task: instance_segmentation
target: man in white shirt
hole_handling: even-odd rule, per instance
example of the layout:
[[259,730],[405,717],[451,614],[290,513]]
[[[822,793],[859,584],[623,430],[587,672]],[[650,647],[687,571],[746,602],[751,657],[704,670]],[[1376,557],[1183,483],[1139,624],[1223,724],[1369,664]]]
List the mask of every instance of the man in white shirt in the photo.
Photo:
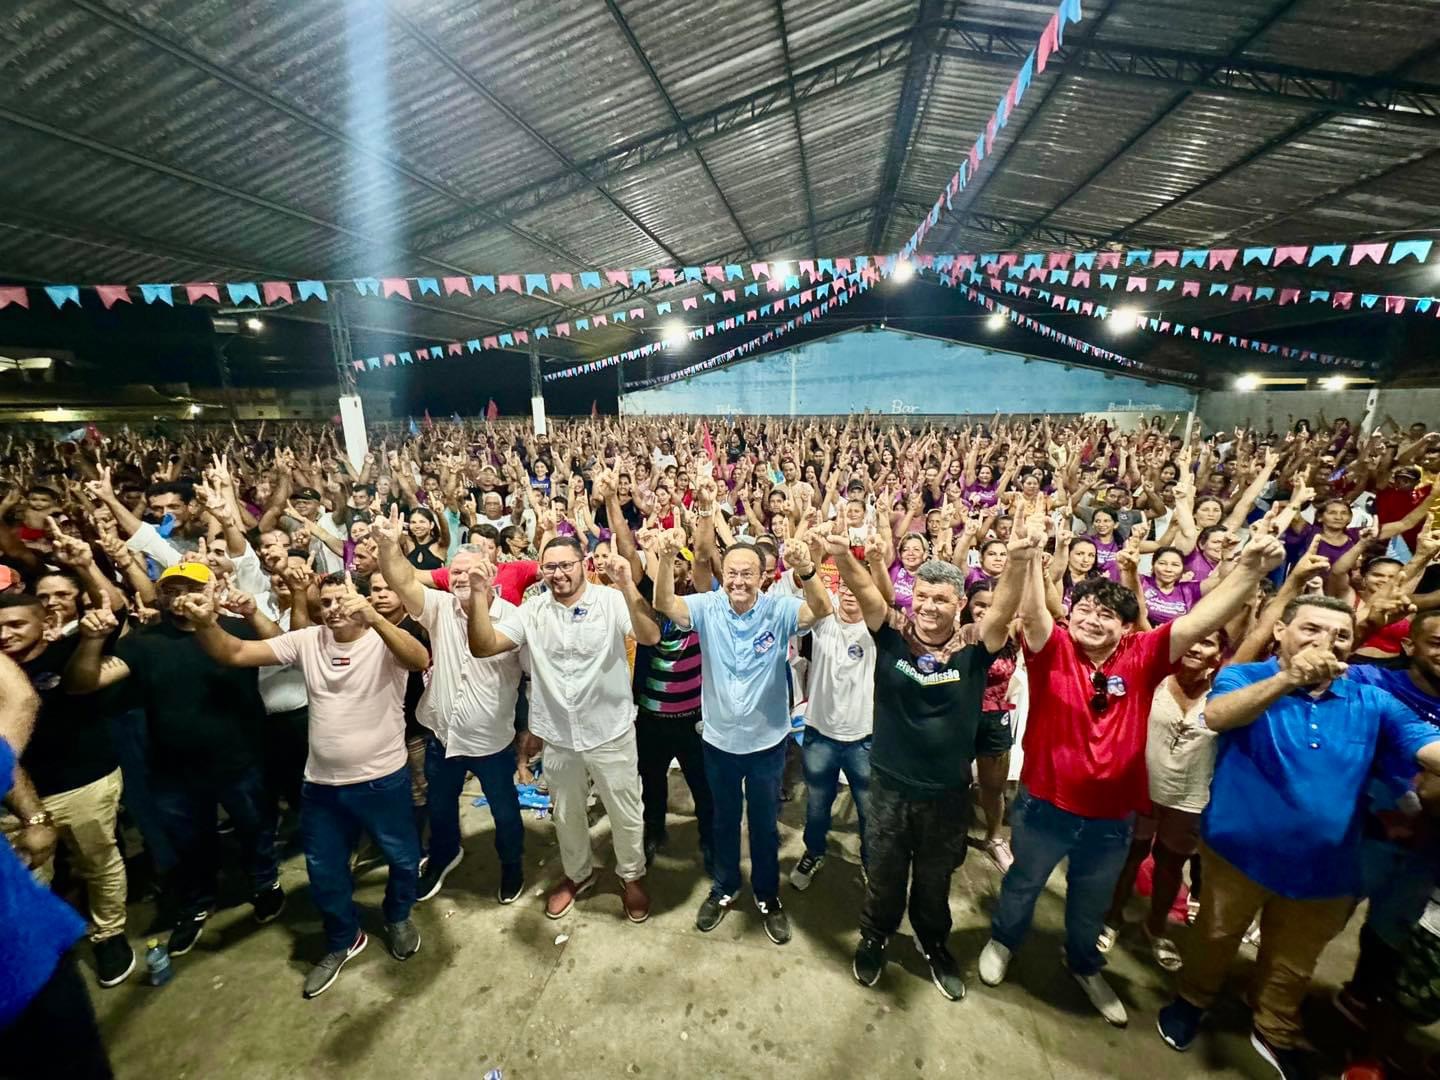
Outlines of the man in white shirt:
[[614,554],[603,568],[614,588],[586,581],[583,550],[575,537],[559,536],[546,543],[539,566],[548,590],[525,601],[513,628],[496,627],[490,615],[493,566],[470,569],[469,645],[473,656],[489,657],[523,646],[521,660],[531,677],[529,728],[545,743],[543,765],[553,803],[553,813],[565,877],[548,895],[546,915],[557,919],[568,913],[578,896],[593,889],[596,881],[587,815],[589,781],[593,781],[609,816],[624,909],[631,922],[642,922],[649,917],[650,902],[642,881],[646,868],[643,846],[643,816],[635,730],[636,713],[624,639],[632,634],[638,644],[655,645],[660,639],[659,627],[635,585],[629,560]]
[[420,852],[411,811],[411,791],[404,739],[403,701],[408,672],[425,670],[430,661],[426,650],[412,635],[383,619],[359,592],[349,575],[331,574],[320,585],[322,623],[262,641],[243,641],[228,634],[218,624],[212,595],[190,592],[177,601],[177,608],[194,626],[198,643],[217,663],[238,668],[293,663],[305,673],[309,703],[309,752],[302,795],[302,829],[311,898],[322,913],[328,952],[306,977],[304,995],[310,999],[330,988],[345,963],[369,944],[355,909],[349,860],[362,829],[374,839],[390,869],[383,906],[387,943],[396,959],[406,960],[418,950],[421,936],[409,916],[415,900]]
[[861,864],[866,864],[865,825],[870,779],[870,754],[874,707],[875,646],[859,603],[848,587],[841,583],[833,606],[837,617],[814,623],[808,682],[809,690],[802,753],[807,792],[807,808],[804,835],[805,853],[790,874],[791,886],[804,891],[824,862],[827,837],[840,775],[843,771],[857,812],[861,844]]
[[[430,730],[425,763],[431,833],[428,864],[420,879],[417,899],[424,902],[439,892],[447,875],[463,860],[458,806],[467,773],[479,779],[495,824],[495,846],[501,867],[500,904],[516,901],[524,888],[522,860],[524,831],[514,777],[516,766],[514,718],[521,671],[518,653],[508,652],[482,660],[470,654],[467,631],[469,606],[474,601],[469,582],[470,571],[482,565],[486,551],[479,545],[463,544],[449,563],[450,592],[424,588],[400,546],[402,526],[398,507],[392,506],[390,516],[375,518],[373,533],[378,541],[381,572],[408,612],[430,635],[432,662],[430,682],[415,711],[418,722]],[[497,594],[491,598],[489,612],[493,625],[513,639],[524,635],[517,627],[520,610]]]

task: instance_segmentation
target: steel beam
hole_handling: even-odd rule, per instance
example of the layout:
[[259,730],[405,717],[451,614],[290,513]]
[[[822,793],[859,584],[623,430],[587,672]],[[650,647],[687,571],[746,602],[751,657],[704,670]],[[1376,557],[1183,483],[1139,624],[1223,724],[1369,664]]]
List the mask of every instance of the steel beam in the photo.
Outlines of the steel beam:
[[818,256],[819,250],[812,193],[798,99],[795,89],[795,80],[787,26],[784,13],[784,0],[773,0],[778,25],[786,83],[799,160],[811,245],[810,250],[811,256]]

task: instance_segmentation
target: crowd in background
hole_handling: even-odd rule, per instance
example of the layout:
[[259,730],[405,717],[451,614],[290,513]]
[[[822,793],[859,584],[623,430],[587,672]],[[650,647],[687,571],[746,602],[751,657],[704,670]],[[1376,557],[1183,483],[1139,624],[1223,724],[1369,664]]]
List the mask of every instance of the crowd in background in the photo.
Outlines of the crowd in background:
[[[906,911],[937,988],[954,1001],[966,991],[948,944],[950,876],[972,847],[1004,878],[980,979],[999,983],[1052,869],[1067,859],[1066,965],[1102,1016],[1124,1025],[1127,1010],[1100,973],[1111,948],[1138,947],[1178,980],[1158,1028],[1176,1050],[1190,1046],[1242,942],[1258,948],[1254,1048],[1283,1076],[1306,1075],[1299,1009],[1319,955],[1367,898],[1358,967],[1337,1000],[1365,1057],[1400,1052],[1403,1025],[1440,1019],[1440,929],[1424,916],[1440,871],[1433,817],[1440,789],[1440,433],[1306,418],[1281,431],[1212,430],[1184,417],[1141,418],[1127,431],[1085,417],[996,416],[984,421],[912,424],[871,417],[552,420],[545,436],[516,421],[447,422],[370,434],[369,452],[352,463],[337,425],[273,424],[6,439],[0,459],[0,760],[13,858],[0,851],[0,1050],[55,1035],[103,1076],[73,942],[87,932],[98,985],[122,984],[138,963],[127,914],[138,866],[158,883],[173,957],[195,947],[217,902],[222,825],[236,843],[258,921],[275,920],[287,904],[278,869],[288,844],[300,847],[327,942],[302,991],[321,994],[368,942],[350,871],[362,839],[388,867],[381,934],[397,960],[422,946],[413,908],[437,894],[465,854],[457,808],[467,774],[479,778],[494,820],[499,903],[514,902],[526,885],[517,784],[539,783],[551,800],[564,877],[547,892],[546,915],[560,919],[597,884],[585,809],[594,794],[609,816],[625,917],[648,918],[647,869],[667,846],[668,769],[677,761],[695,802],[699,860],[712,884],[695,924],[713,930],[742,891],[741,821],[748,820],[751,891],[769,937],[781,945],[792,935],[782,893],[821,882],[841,778],[855,799],[866,890],[853,975],[873,987]],[[804,855],[782,881],[777,820],[797,772],[804,777]],[[1124,922],[1138,878],[1150,897],[1137,927]],[[82,911],[39,892],[55,880]]]

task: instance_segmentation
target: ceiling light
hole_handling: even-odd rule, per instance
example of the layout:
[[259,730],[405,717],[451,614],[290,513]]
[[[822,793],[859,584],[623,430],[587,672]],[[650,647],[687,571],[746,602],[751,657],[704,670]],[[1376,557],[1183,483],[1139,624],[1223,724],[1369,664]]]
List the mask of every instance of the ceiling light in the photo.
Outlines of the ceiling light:
[[1008,320],[1004,313],[997,311],[990,315],[986,320],[986,325],[989,330],[994,331],[998,331],[1004,329]]
[[662,326],[662,342],[666,347],[674,348],[683,344],[687,338],[688,328],[684,323],[678,320],[671,320]]
[[1135,329],[1137,321],[1143,313],[1137,307],[1127,305],[1113,309],[1110,315],[1110,320],[1113,332],[1123,334]]
[[1345,389],[1348,381],[1346,377],[1342,375],[1336,375],[1322,379],[1321,384],[1322,388],[1328,391],[1339,391]]
[[1239,391],[1253,391],[1259,388],[1262,383],[1260,376],[1252,373],[1248,373],[1238,377],[1235,382],[1235,389]]
[[773,262],[770,267],[770,276],[772,280],[783,280],[791,275],[792,271],[790,266],[787,262],[782,261],[778,262]]
[[192,403],[189,407],[188,411],[191,416],[197,416],[202,412],[202,407],[200,404]]
[[252,332],[259,333],[264,329],[264,322],[260,318],[252,316],[246,319],[245,324],[246,328]]
[[910,262],[905,260],[901,260],[896,264],[892,274],[892,278],[896,283],[901,284],[908,282],[914,277],[915,273],[914,265]]

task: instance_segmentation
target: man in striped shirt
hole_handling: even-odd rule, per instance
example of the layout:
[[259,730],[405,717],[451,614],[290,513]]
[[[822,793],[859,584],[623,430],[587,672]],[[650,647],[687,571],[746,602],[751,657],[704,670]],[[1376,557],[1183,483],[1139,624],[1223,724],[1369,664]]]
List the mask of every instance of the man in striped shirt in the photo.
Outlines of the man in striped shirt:
[[[662,637],[655,646],[637,646],[633,676],[633,690],[637,708],[636,733],[644,812],[644,849],[648,865],[665,842],[669,765],[677,759],[694,801],[701,850],[707,874],[712,874],[713,803],[705,772],[701,733],[701,655],[698,633],[692,628],[681,630],[673,622],[658,615]],[[675,593],[682,596],[694,591],[691,557],[684,551],[674,557]],[[653,603],[653,581],[647,576],[638,587],[646,600]],[[656,544],[645,553],[651,567],[659,556]]]

